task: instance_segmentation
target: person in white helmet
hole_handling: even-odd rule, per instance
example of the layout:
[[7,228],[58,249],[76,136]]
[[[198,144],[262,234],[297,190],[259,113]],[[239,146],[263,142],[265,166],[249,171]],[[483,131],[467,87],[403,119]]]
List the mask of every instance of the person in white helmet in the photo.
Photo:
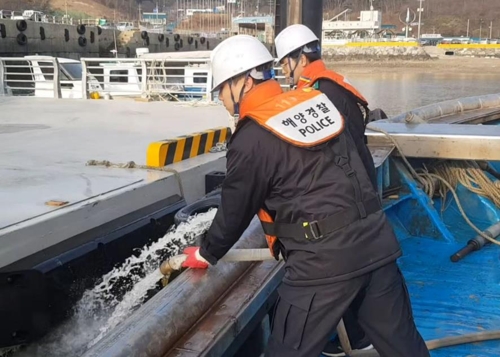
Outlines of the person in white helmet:
[[[216,264],[238,240],[256,213],[261,221],[271,255],[277,257],[280,253],[285,261],[285,273],[278,291],[280,297],[273,316],[272,329],[266,352],[267,357],[317,357],[349,304],[360,303],[360,316],[366,316],[366,310],[377,310],[373,318],[379,322],[382,317],[404,331],[394,333],[416,333],[413,323],[406,290],[395,261],[401,255],[400,246],[381,208],[380,201],[349,134],[345,129],[345,119],[325,94],[312,88],[283,92],[278,82],[272,78],[273,56],[255,37],[240,35],[224,40],[214,50],[211,57],[213,85],[228,112],[239,117],[235,130],[228,144],[226,177],[222,184],[221,202],[214,220],[199,247],[189,247],[183,252],[188,255],[183,267],[203,269]],[[390,357],[427,356],[419,345],[410,355],[397,343]]]
[[[353,86],[341,75],[331,70],[327,69],[325,63],[321,59],[321,50],[318,37],[307,26],[300,24],[295,24],[284,29],[275,39],[275,43],[278,60],[286,77],[291,85],[300,88],[312,87],[319,90],[325,94],[339,110],[347,122],[347,128],[352,137],[362,161],[375,189],[377,188],[376,172],[371,154],[367,146],[364,133],[367,121],[372,121],[368,117],[371,113],[368,108],[368,102],[357,89]],[[352,348],[356,350],[364,350],[373,348],[369,338],[357,320],[358,313],[356,305],[348,309],[343,317]],[[411,331],[412,340],[401,340],[402,344],[408,343],[407,356],[417,356],[426,355],[425,348],[422,347],[422,340],[415,331]],[[337,337],[328,343],[323,350],[324,355],[333,357],[346,355],[342,348],[339,338]],[[398,356],[394,350],[382,350],[385,356]],[[418,350],[412,346],[416,345],[421,346],[422,354],[409,352]]]

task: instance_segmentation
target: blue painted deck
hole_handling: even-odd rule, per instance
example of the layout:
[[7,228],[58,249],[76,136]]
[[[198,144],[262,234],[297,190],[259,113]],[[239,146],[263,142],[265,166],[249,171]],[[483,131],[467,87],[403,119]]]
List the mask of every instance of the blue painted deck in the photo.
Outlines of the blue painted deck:
[[[486,245],[482,250],[472,253],[458,263],[451,263],[450,256],[464,246],[468,240],[474,238],[476,234],[465,222],[450,194],[442,209],[441,199],[435,199],[433,203],[417,188],[412,179],[407,176],[400,165],[397,169],[401,175],[403,189],[398,200],[386,204],[386,212],[394,227],[401,243],[404,255],[399,261],[410,292],[416,324],[425,341],[445,337],[500,329],[500,246]],[[463,206],[472,221],[482,230],[499,221],[500,211],[488,200],[471,193],[461,186],[457,191]],[[500,356],[500,340],[474,344],[457,346],[431,351],[433,357],[457,357],[461,356],[494,357]]]

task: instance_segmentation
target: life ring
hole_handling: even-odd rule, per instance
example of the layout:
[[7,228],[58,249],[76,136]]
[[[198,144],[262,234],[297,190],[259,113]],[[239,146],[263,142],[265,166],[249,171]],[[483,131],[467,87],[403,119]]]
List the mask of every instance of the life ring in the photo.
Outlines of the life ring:
[[179,34],[175,34],[174,37],[174,39],[176,42],[180,40],[180,35]]
[[40,32],[40,37],[42,41],[46,39],[45,31],[43,27],[41,26],[40,25],[39,34]]
[[163,34],[159,34],[158,36],[158,40],[159,42],[163,42],[163,41],[165,38]]
[[191,204],[186,206],[177,212],[174,217],[174,221],[176,225],[182,223],[187,222],[190,216],[197,214],[204,213],[208,211],[213,208],[218,208],[221,203],[221,196],[219,191],[218,193],[211,196],[207,196]]
[[82,47],[85,47],[87,44],[87,39],[85,37],[81,36],[80,36],[78,40],[78,44]]
[[148,36],[148,32],[146,31],[142,31],[141,33],[141,37],[144,41],[145,40],[150,36]]
[[169,47],[169,39],[167,36],[166,41],[166,47]]
[[25,31],[27,29],[27,25],[28,26],[26,21],[24,20],[18,20],[16,23],[16,28],[21,32]]
[[204,38],[206,37],[200,37],[200,43],[203,44],[204,44],[206,39]]
[[193,42],[193,37],[189,36],[187,40],[189,45],[191,45]]
[[64,31],[64,37],[66,42],[68,42],[70,38],[69,31],[70,30],[66,29]]
[[99,36],[100,35],[102,34],[102,29],[99,25],[97,28],[97,32]]
[[28,41],[28,40],[27,36],[23,33],[19,33],[16,39],[18,44],[22,46],[26,45]]
[[84,35],[86,31],[86,28],[84,24],[81,24],[77,26],[77,33],[80,35]]

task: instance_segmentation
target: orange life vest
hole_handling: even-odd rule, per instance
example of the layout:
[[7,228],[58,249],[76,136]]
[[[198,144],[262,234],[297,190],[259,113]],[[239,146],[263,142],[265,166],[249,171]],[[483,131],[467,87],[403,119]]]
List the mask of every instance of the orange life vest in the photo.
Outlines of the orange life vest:
[[[253,120],[258,124],[286,142],[299,147],[312,147],[326,142],[340,135],[344,130],[345,122],[343,117],[326,95],[310,87],[303,88],[283,93],[278,83],[274,79],[258,85],[247,94],[243,99],[240,106],[240,118]],[[266,210],[261,209],[257,215],[262,223],[273,223],[273,218]],[[277,236],[266,235],[266,239],[272,255],[278,257],[274,249],[277,240]]]
[[311,63],[305,67],[303,72],[298,82],[297,87],[298,89],[308,87],[312,87],[318,80],[323,79],[327,79],[332,81],[336,83],[344,88],[353,94],[364,106],[368,106],[368,101],[364,97],[355,87],[351,85],[347,79],[343,76],[331,70],[328,70],[322,60],[318,60]]

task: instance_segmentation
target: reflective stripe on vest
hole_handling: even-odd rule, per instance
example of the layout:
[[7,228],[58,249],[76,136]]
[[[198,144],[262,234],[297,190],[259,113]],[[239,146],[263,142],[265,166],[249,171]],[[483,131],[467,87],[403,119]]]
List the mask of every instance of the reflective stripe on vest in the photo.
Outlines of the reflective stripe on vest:
[[286,92],[268,99],[258,106],[249,110],[244,110],[242,106],[241,116],[250,118],[283,140],[298,147],[313,147],[328,141],[336,137],[343,132],[345,124],[344,118],[326,95],[312,88],[303,88],[293,91]]

